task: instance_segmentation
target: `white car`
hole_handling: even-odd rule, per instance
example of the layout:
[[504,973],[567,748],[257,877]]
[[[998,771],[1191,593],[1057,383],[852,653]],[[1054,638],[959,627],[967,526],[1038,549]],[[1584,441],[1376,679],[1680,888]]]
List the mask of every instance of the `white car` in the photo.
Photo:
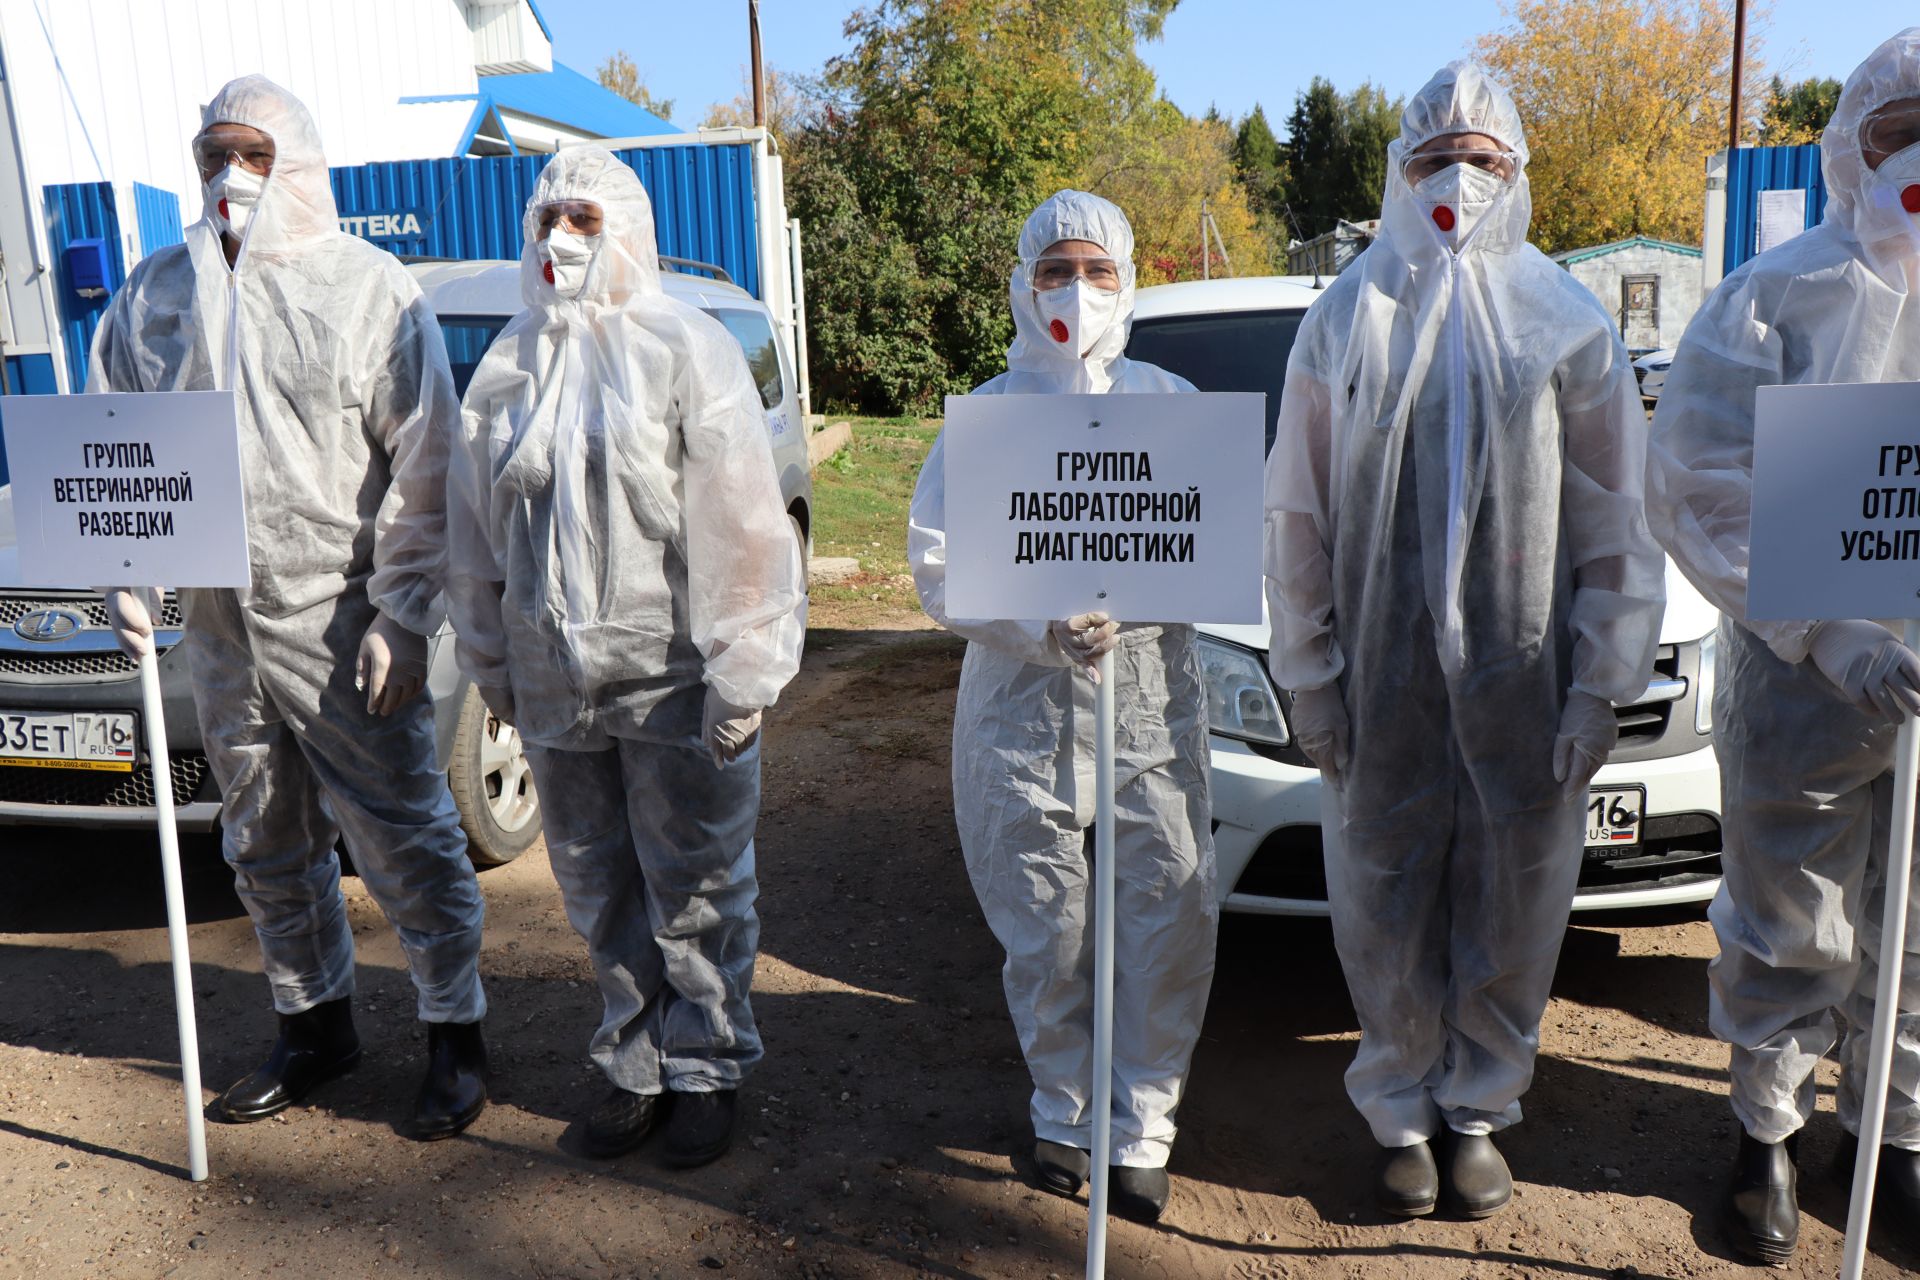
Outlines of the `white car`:
[[1676,355],[1675,349],[1660,349],[1642,356],[1634,361],[1634,367],[1639,384],[1639,390],[1644,403],[1650,407],[1658,400],[1664,388],[1664,383]]
[[[1717,614],[1668,563],[1668,600],[1653,681],[1642,700],[1618,710],[1621,737],[1610,761],[1595,777],[1576,912],[1706,902],[1719,887],[1720,777],[1711,747],[1711,711]],[[1321,777],[1291,740],[1287,719],[1291,701],[1269,678],[1269,628],[1264,626],[1202,626],[1201,652],[1209,698],[1211,779],[1220,890],[1226,910],[1273,915],[1325,916],[1328,912],[1321,837]],[[1289,350],[1307,309],[1319,295],[1310,277],[1258,277],[1154,286],[1139,291],[1128,354],[1182,375],[1203,391],[1264,391],[1269,448]]]

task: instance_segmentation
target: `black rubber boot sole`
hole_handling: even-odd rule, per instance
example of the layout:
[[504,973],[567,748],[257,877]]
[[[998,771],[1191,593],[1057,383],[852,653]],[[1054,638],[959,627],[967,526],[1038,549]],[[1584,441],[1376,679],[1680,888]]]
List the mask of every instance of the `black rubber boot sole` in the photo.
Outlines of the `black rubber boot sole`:
[[352,1071],[360,1062],[363,1052],[357,1048],[349,1056],[323,1068],[297,1092],[290,1092],[278,1100],[263,1107],[238,1109],[229,1105],[224,1094],[217,1104],[220,1116],[231,1123],[242,1124],[253,1123],[270,1118],[303,1101],[317,1088]]
[[483,1095],[477,1102],[457,1115],[438,1117],[431,1123],[422,1122],[417,1117],[408,1124],[404,1135],[419,1142],[438,1141],[453,1137],[466,1130],[486,1108],[488,1099]]

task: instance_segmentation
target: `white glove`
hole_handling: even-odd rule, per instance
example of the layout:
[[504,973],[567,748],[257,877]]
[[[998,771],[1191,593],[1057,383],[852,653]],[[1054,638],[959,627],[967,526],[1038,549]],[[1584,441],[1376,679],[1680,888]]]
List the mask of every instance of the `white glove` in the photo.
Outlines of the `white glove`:
[[377,612],[375,620],[369,627],[360,644],[357,658],[355,688],[367,693],[369,714],[389,715],[417,694],[424,685],[427,673],[427,639],[394,621],[385,614]]
[[121,649],[130,658],[136,661],[155,652],[152,616],[159,610],[159,593],[153,588],[142,587],[106,589],[103,594],[108,619]]
[[703,739],[715,764],[722,765],[738,759],[758,739],[763,711],[742,709],[734,706],[709,685],[706,694],[704,712]]
[[1573,689],[1564,708],[1554,749],[1553,766],[1556,779],[1564,784],[1563,795],[1569,799],[1585,792],[1595,774],[1605,764],[1618,738],[1618,719],[1610,701]]
[[1294,692],[1291,719],[1294,735],[1301,749],[1321,771],[1328,784],[1340,787],[1350,760],[1349,738],[1350,723],[1338,685],[1334,683],[1320,688]]
[[1810,657],[1820,671],[1835,685],[1844,699],[1859,710],[1898,723],[1910,714],[1920,714],[1920,658],[1881,624],[1863,619],[1820,622],[1811,633]]
[[511,726],[515,724],[514,701],[511,689],[503,687],[476,686],[483,703],[494,716],[503,723]]
[[1091,612],[1049,624],[1052,636],[1073,663],[1086,669],[1094,684],[1099,682],[1097,663],[1100,657],[1117,648],[1120,625],[1103,612]]

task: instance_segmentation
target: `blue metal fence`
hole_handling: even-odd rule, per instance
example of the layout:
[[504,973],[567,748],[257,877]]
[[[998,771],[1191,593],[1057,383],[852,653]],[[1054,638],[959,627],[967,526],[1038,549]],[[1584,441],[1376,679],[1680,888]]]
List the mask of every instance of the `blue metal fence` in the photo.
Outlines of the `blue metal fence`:
[[77,239],[99,238],[105,242],[108,268],[107,288],[114,291],[124,282],[126,270],[121,248],[120,226],[111,183],[102,182],[46,186],[43,190],[47,207],[49,242],[54,260],[56,303],[60,318],[59,333],[72,388],[83,387],[92,337],[111,295],[92,298],[80,297],[69,275],[66,251]]
[[136,182],[132,185],[142,255],[150,255],[162,248],[183,242],[183,223],[179,199],[175,193]]
[[1826,192],[1821,165],[1821,148],[1817,145],[1790,147],[1742,148],[1730,153],[1727,176],[1727,215],[1724,260],[1724,271],[1729,274],[1757,253],[1760,193],[1775,190],[1803,190],[1807,192],[1806,226],[1810,228],[1820,223],[1826,205]]
[[[518,258],[522,250],[521,218],[535,181],[550,156],[524,155],[376,163],[331,170],[332,185],[344,228],[398,254],[463,259]],[[718,264],[746,291],[760,297],[761,277],[754,211],[753,150],[747,143],[633,149],[616,153],[637,172],[652,201],[660,253]]]

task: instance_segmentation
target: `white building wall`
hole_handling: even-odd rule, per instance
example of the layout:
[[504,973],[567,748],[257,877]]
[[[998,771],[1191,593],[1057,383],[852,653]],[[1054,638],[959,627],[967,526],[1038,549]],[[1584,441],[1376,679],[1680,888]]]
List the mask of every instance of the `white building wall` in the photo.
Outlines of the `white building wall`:
[[401,97],[476,94],[475,47],[465,0],[0,0],[0,50],[6,59],[31,182],[36,185],[113,180],[123,189],[136,180],[177,193],[185,222],[200,213],[199,183],[186,146],[200,126],[199,111],[228,79],[257,71],[287,88],[314,112],[331,165],[451,155],[475,104],[472,102],[402,105]]
[[1658,346],[1676,347],[1686,327],[1703,302],[1702,257],[1652,245],[1636,245],[1573,264],[1568,270],[1601,301],[1618,328],[1622,303],[1622,277],[1652,275],[1659,277],[1659,305]]

